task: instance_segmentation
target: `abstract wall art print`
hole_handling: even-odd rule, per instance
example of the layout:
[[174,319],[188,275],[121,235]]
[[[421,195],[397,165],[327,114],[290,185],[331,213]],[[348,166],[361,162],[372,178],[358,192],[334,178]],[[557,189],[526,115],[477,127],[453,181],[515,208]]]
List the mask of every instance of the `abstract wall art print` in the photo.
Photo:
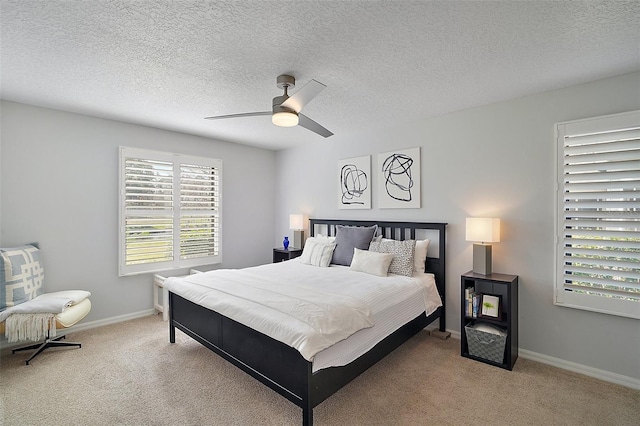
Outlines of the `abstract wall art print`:
[[339,183],[339,209],[371,209],[371,164],[370,155],[340,160],[338,161]]
[[377,173],[379,177],[378,184],[379,204],[379,208],[420,208],[421,204],[420,198],[421,194],[420,179],[420,147],[393,151],[378,154]]

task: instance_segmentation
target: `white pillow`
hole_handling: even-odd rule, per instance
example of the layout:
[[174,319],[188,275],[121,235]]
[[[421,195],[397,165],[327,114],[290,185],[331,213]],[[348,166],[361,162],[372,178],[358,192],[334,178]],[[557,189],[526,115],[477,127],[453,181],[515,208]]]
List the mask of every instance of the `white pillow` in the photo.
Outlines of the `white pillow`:
[[350,266],[350,270],[362,272],[383,277],[387,276],[390,264],[393,259],[393,254],[372,252],[365,250],[354,248],[354,254]]
[[331,243],[335,241],[336,237],[334,236],[328,237],[330,236],[325,236],[321,234],[318,234],[314,237],[309,237],[311,238],[315,238],[321,242],[326,243]]
[[427,254],[429,244],[430,240],[426,239],[424,240],[416,240],[415,247],[414,261],[415,263],[414,268],[416,272],[423,273],[425,272],[425,265]]
[[328,267],[331,261],[333,254],[333,252],[336,246],[335,242],[325,242],[325,240],[312,237],[307,238],[300,258],[301,263],[322,267]]

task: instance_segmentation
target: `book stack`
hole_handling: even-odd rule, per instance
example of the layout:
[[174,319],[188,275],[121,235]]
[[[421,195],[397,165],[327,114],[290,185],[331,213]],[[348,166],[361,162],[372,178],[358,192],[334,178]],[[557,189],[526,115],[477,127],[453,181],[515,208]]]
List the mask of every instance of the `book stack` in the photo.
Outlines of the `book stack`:
[[478,316],[480,304],[481,296],[480,294],[475,293],[475,287],[466,287],[465,290],[466,312],[467,317],[477,318]]

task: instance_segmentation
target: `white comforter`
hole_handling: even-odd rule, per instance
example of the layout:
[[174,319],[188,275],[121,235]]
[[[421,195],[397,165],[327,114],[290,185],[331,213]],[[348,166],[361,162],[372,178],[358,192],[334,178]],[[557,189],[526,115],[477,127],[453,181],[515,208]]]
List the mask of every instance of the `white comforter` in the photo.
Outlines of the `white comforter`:
[[[165,288],[193,302],[217,312],[297,349],[306,360],[312,361],[315,354],[350,336],[357,331],[374,326],[370,306],[380,299],[385,300],[391,295],[399,295],[422,292],[427,304],[427,290],[420,278],[403,277],[394,275],[379,277],[339,267],[322,268],[303,264],[296,260],[237,270],[219,270],[177,278],[168,278],[164,283]],[[435,307],[425,305],[425,310],[430,311]]]

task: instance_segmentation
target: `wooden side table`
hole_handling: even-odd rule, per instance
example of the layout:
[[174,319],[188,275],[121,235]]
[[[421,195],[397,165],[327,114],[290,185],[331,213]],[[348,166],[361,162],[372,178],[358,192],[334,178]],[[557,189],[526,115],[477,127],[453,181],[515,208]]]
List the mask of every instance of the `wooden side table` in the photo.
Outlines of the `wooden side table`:
[[[495,273],[488,275],[475,274],[471,271],[461,276],[461,355],[482,362],[509,370],[513,370],[513,366],[518,356],[518,276]],[[507,333],[503,362],[495,362],[470,354],[469,345],[466,334],[465,327],[477,323],[475,322],[485,323],[496,326]],[[465,290],[482,295],[491,295],[500,297],[499,315],[495,318],[479,314],[476,316],[468,311],[465,296]]]
[[281,262],[299,257],[302,253],[302,249],[294,248],[290,247],[287,249],[281,248],[273,248],[273,263]]

